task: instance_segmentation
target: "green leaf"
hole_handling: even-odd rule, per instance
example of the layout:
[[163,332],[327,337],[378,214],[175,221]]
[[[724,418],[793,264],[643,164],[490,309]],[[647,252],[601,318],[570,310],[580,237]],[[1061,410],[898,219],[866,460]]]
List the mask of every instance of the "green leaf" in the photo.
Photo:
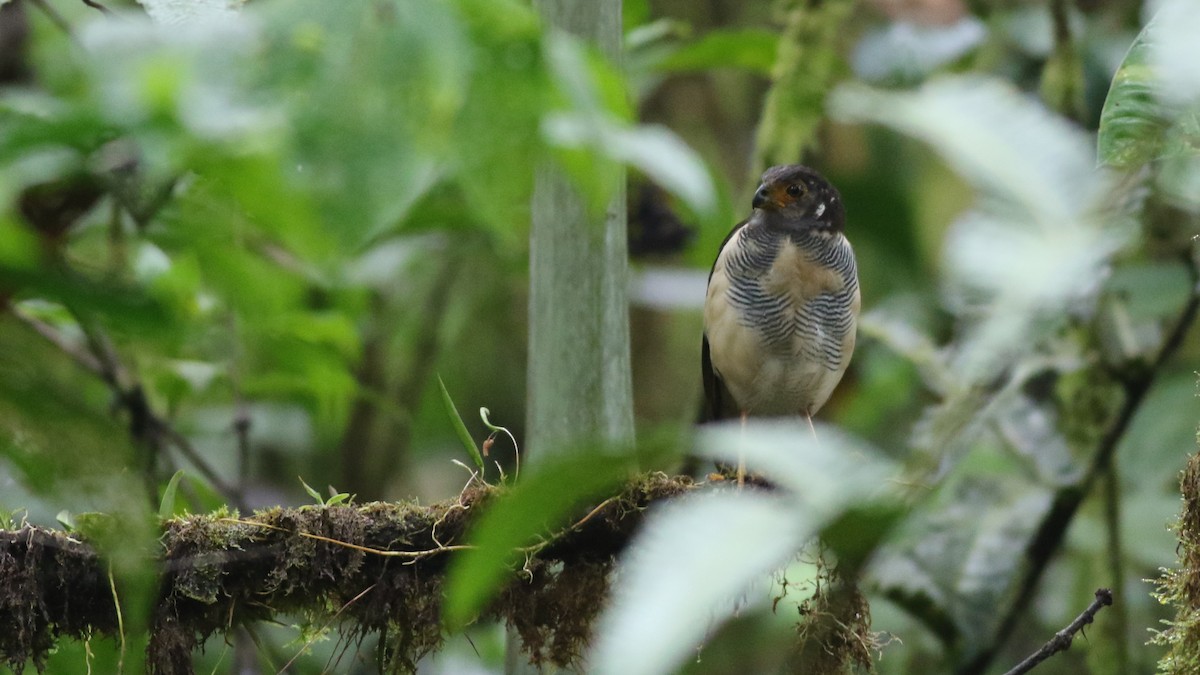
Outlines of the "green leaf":
[[1021,570],[1030,537],[1051,502],[1049,490],[1016,478],[1018,474],[1005,471],[990,471],[950,481],[939,493],[903,524],[895,542],[882,549],[871,564],[869,577],[887,596],[923,621],[947,642],[961,647],[967,653],[988,644],[1001,617],[996,609],[1009,599],[1013,582]]
[[624,30],[629,31],[649,20],[651,14],[649,4],[649,0],[625,0],[622,4],[622,15]]
[[1200,77],[1193,66],[1200,57],[1195,36],[1200,30],[1200,12],[1190,0],[1163,2],[1159,11],[1137,36],[1114,76],[1102,111],[1097,140],[1097,152],[1100,163],[1123,168],[1135,167],[1163,157],[1200,155]]
[[514,566],[525,555],[517,549],[532,543],[551,529],[564,524],[579,504],[603,496],[629,478],[639,459],[657,456],[661,449],[641,448],[641,454],[632,447],[617,448],[589,448],[555,454],[527,473],[516,487],[496,500],[470,530],[467,540],[473,548],[462,552],[453,558],[447,571],[444,617],[451,629],[461,627],[471,620],[494,597]]
[[666,55],[663,50],[673,51],[672,47],[666,45],[669,41],[690,35],[690,25],[672,18],[660,18],[650,23],[646,23],[626,32],[623,43],[625,64],[628,69],[631,65],[630,61],[639,62],[648,61],[655,64],[659,63]]
[[935,80],[912,92],[891,92],[850,85],[838,89],[830,106],[843,121],[876,122],[926,142],[981,192],[976,207],[959,217],[945,239],[946,297],[951,310],[963,316],[964,335],[949,358],[949,370],[964,387],[990,382],[1029,353],[1028,347],[1057,332],[1069,312],[1089,312],[1113,255],[1132,239],[1132,222],[1114,202],[1118,193],[1112,174],[1095,169],[1091,142],[1087,134],[1007,84],[993,79],[958,77]]
[[48,299],[54,300],[88,314],[110,315],[126,328],[133,330],[143,330],[148,329],[163,330],[170,327],[170,316],[162,305],[134,290],[127,287],[110,285],[74,276],[65,275],[53,270],[35,270],[7,267],[0,263],[0,284],[7,288],[13,288]]
[[818,425],[815,438],[805,421],[750,420],[743,424],[737,421],[706,425],[699,430],[696,454],[732,465],[744,460],[748,472],[759,474],[788,491],[798,506],[823,518],[836,516],[849,506],[878,498],[885,498],[893,493],[894,479],[898,477],[899,467],[868,444],[830,426]]
[[239,7],[246,0],[137,0],[152,18],[157,22],[169,25],[204,20],[218,20],[232,15],[234,10]]
[[0,93],[0,156],[0,163],[7,163],[21,158],[25,153],[65,146],[82,153],[90,153],[108,140],[112,132],[102,121],[92,107],[75,104],[52,97],[40,91],[10,89]]
[[[128,541],[122,538],[133,530],[144,530],[145,522],[135,523],[123,523],[119,516],[110,513],[92,512],[84,512],[73,515],[74,531],[91,540],[99,543],[104,548],[112,547],[117,548],[128,545]],[[129,554],[128,549],[122,553]]]
[[775,62],[779,36],[777,32],[763,29],[713,30],[699,39],[683,46],[658,63],[657,68],[669,72],[691,72],[722,68],[738,68],[764,75],[770,74]]
[[1157,4],[1158,11],[1151,23],[1153,27],[1152,50],[1152,61],[1162,80],[1162,86],[1159,95],[1168,104],[1182,108],[1200,105],[1200,71],[1196,68],[1200,60],[1200,42],[1196,39],[1200,30],[1200,5],[1192,0],[1164,0]]
[[542,135],[552,146],[566,151],[559,158],[585,193],[590,197],[607,196],[606,191],[617,187],[610,184],[613,171],[606,171],[594,160],[596,156],[634,167],[683,200],[694,210],[703,213],[711,212],[716,206],[716,190],[705,165],[699,155],[670,130],[662,126],[630,124],[624,82],[609,64],[586,50],[574,40],[556,35],[546,42],[555,81],[562,96],[569,105],[563,110],[547,114],[542,121]]
[[324,499],[320,493],[306,483],[299,475],[298,477],[307,494],[319,505],[324,505]]
[[[297,90],[287,84],[300,82],[304,98],[288,110],[295,130],[290,142],[295,162],[304,166],[304,172],[286,172],[313,194],[326,224],[346,245],[356,246],[405,220],[416,202],[455,157],[466,157],[466,147],[480,144],[485,152],[496,142],[481,134],[471,134],[456,126],[471,104],[484,104],[469,99],[471,71],[477,67],[492,72],[489,60],[503,64],[495,49],[476,49],[452,3],[393,0],[377,5],[358,5],[350,9],[322,2],[302,2],[272,7],[269,42],[275,61],[267,79],[282,98],[296,98]],[[523,94],[529,73],[511,80],[510,85]],[[513,49],[515,60],[538,61]],[[509,119],[507,107],[498,108],[501,119]],[[379,12],[391,18],[378,21]]]
[[485,465],[480,450],[471,436],[452,399],[440,375],[437,378],[443,407],[460,441],[482,475],[485,469]]
[[176,501],[178,485],[184,476],[184,470],[178,470],[173,475],[165,487],[160,504],[158,514],[160,520],[164,521],[169,519],[175,514],[176,508]]
[[954,22],[932,24],[903,21],[890,22],[868,30],[857,40],[852,59],[855,73],[864,80],[892,84],[917,82],[967,54],[987,38],[987,31],[984,23],[975,17],[967,15]]
[[977,188],[1033,216],[1048,227],[1063,219],[1074,218],[1109,187],[1095,171],[1090,138],[1083,130],[1058,117],[1004,81],[974,77],[950,77],[934,80],[914,91],[896,92],[874,89],[859,85],[844,85],[835,91],[829,104],[833,116],[845,122],[875,122],[928,143]]
[[573,150],[584,149],[599,153],[613,160],[636,168],[655,182],[685,201],[690,208],[702,213],[711,212],[716,206],[715,188],[702,159],[676,135],[667,128],[656,125],[626,126],[609,119],[567,113],[548,116],[543,128],[548,140],[556,146]]
[[625,122],[633,118],[633,111],[628,100],[623,77],[610,61],[576,37],[560,31],[551,31],[544,40],[547,64],[559,94],[573,111],[594,117],[610,117]]
[[1149,24],[1137,37],[1114,75],[1102,111],[1098,130],[1097,147],[1098,159],[1103,164],[1116,167],[1131,167],[1140,165],[1158,157],[1163,149],[1163,137],[1170,124],[1169,116],[1154,93],[1161,86],[1156,73],[1149,62],[1149,39],[1153,24]]
[[1125,263],[1113,271],[1105,286],[1105,292],[1126,304],[1132,316],[1139,324],[1147,322],[1154,323],[1173,315],[1184,305],[1192,289],[1192,283],[1186,263],[1172,261],[1156,261],[1152,263]]
[[858,334],[880,342],[891,350],[909,361],[918,368],[926,386],[936,393],[946,393],[952,378],[946,363],[945,355],[934,342],[931,336],[911,324],[906,316],[899,311],[884,305],[863,313],[858,320]]
[[690,496],[662,506],[637,535],[622,560],[612,605],[601,616],[594,648],[587,660],[589,671],[602,675],[647,675],[673,672],[701,644],[711,624],[733,615],[738,598],[752,583],[784,564],[819,527],[817,518],[796,509],[787,499],[757,491],[726,491]]
[[64,529],[69,532],[74,531],[75,527],[75,521],[70,511],[66,509],[62,509],[56,515],[56,521],[63,526]]
[[882,543],[908,513],[907,509],[897,501],[881,500],[853,505],[824,527],[820,534],[821,542],[836,554],[839,575],[845,578],[855,578],[859,569],[871,558]]
[[671,673],[703,640],[711,628],[732,614],[737,602],[754,581],[785,563],[807,541],[824,531],[848,566],[858,566],[870,555],[903,513],[894,486],[897,467],[865,444],[824,425],[817,429],[818,441],[805,423],[755,421],[746,424],[730,423],[702,427],[697,443],[699,455],[731,463],[743,460],[747,469],[782,488],[771,492],[732,490],[691,496],[664,506],[650,517],[623,557],[619,573],[621,581],[610,607],[601,618],[595,648],[587,662],[594,673]]

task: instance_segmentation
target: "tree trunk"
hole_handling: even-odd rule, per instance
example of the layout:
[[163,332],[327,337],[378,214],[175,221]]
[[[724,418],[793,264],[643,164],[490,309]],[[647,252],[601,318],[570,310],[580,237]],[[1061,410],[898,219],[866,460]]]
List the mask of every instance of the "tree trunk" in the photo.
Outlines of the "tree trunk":
[[[536,171],[532,207],[526,456],[535,464],[553,454],[581,448],[584,440],[631,440],[633,433],[632,394],[627,289],[628,268],[624,179],[622,175],[603,215],[590,210],[561,168],[545,162]],[[535,0],[535,5],[548,26],[585,38],[616,64],[620,62],[622,25],[620,0]],[[506,672],[510,674],[538,672],[525,659],[515,632],[509,632]]]
[[[623,177],[604,214],[593,214],[560,168],[546,162],[537,169],[532,205],[528,423],[527,451],[534,464],[550,453],[567,451],[583,439],[630,440],[633,428],[627,288],[627,244]],[[548,24],[577,35],[596,45],[609,58],[619,63],[622,25],[620,0],[539,0],[535,4]]]

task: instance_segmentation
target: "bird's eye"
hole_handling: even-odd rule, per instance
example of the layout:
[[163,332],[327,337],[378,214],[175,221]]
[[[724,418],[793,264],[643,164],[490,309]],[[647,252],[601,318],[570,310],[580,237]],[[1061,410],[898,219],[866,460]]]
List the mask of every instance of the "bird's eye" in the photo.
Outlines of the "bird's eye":
[[789,184],[786,189],[786,193],[790,196],[794,198],[798,198],[803,192],[803,187],[798,184]]

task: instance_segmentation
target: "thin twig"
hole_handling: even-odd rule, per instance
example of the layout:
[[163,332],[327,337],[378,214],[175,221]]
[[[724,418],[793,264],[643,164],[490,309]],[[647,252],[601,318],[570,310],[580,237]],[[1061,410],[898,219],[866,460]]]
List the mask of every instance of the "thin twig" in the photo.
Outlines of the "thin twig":
[[117,667],[117,673],[123,673],[126,653],[126,637],[122,610],[118,593],[116,586],[111,564],[108,569],[108,579],[117,620],[119,644],[119,653]]
[[100,4],[94,0],[82,0],[83,4],[89,7],[96,9],[105,14],[111,14],[110,10],[104,6]]
[[231,392],[234,400],[234,416],[232,427],[236,437],[238,454],[236,486],[239,497],[244,497],[248,489],[252,446],[250,436],[253,421],[247,401],[244,395],[242,383],[242,373],[243,351],[240,347],[240,339],[242,335],[239,318],[236,313],[230,313],[227,318],[227,328],[232,344],[229,350],[228,371]]
[[107,245],[108,256],[106,276],[113,281],[119,279],[120,275],[128,267],[127,242],[123,225],[122,208],[118,200],[114,199],[110,205],[110,209],[107,233]]
[[[1124,588],[1124,570],[1121,525],[1121,499],[1120,480],[1117,462],[1112,462],[1104,473],[1103,486],[1105,509],[1105,524],[1107,532],[1107,559],[1111,586],[1119,591]],[[1131,672],[1130,657],[1127,639],[1129,632],[1129,620],[1125,602],[1114,607],[1104,632],[1114,647],[1115,672]]]
[[28,326],[74,361],[82,368],[99,377],[103,377],[103,366],[90,352],[66,338],[58,330],[41,320],[27,314],[18,307],[14,305],[9,308],[12,315]]
[[415,560],[442,553],[473,549],[474,545],[441,545],[432,549],[417,551],[409,551],[387,550],[359,545],[320,535],[299,531],[295,531],[255,521],[232,518],[221,518],[220,521],[235,524],[255,526],[341,546],[346,548],[384,557],[397,557]]
[[587,514],[582,518],[566,528],[535,544],[517,549],[519,551],[529,556],[535,555],[550,545],[560,540],[564,537],[578,530],[585,524],[599,513],[605,508],[617,500],[617,497],[610,497],[595,507]]
[[[234,506],[242,510],[247,510],[239,492],[227,484],[208,464],[185,437],[149,408],[139,386],[128,386],[124,384],[125,375],[114,349],[104,336],[93,330],[84,329],[86,347],[70,340],[53,326],[12,306],[10,310],[15,317],[74,361],[77,365],[106,383],[111,389],[119,404],[129,410],[130,414],[144,418],[132,425],[131,432],[144,437],[160,437],[170,442],[194,467],[219,492]],[[81,327],[85,325],[81,317],[75,316]]]
[[[263,642],[255,629],[253,624],[249,623],[243,623],[241,627],[245,635],[249,637],[251,641],[257,649],[260,658],[265,659],[272,670],[278,671],[272,658],[271,650],[271,646]],[[235,663],[237,657],[235,652]]]
[[[144,439],[156,455],[160,455],[159,439],[166,439],[181,453],[206,480],[234,506],[240,510],[248,510],[240,492],[225,482],[195,449],[187,438],[180,433],[165,419],[152,410],[139,384],[129,384],[133,379],[123,367],[115,348],[107,337],[97,329],[90,329],[82,316],[72,312],[83,331],[92,354],[101,364],[100,376],[105,380],[132,417],[131,432],[136,439]],[[151,497],[156,497],[158,491],[154,488]],[[148,461],[152,462],[158,458],[151,456]]]
[[251,449],[250,436],[252,421],[248,407],[239,395],[234,420],[232,426],[237,439],[238,455],[238,465],[237,488],[239,494],[244,495],[247,490]]
[[618,499],[615,497],[610,497],[602,502],[594,508],[586,515],[574,524],[571,527],[569,531],[575,531],[584,525],[606,507]]
[[456,460],[451,460],[462,466],[470,472],[470,477],[460,491],[457,502],[452,505],[435,521],[430,530],[430,536],[432,541],[439,546],[445,546],[437,537],[437,529],[439,525],[443,524],[450,514],[460,509],[464,511],[468,510],[469,506],[465,505],[463,497],[470,488],[478,482],[486,487],[487,483],[481,480],[476,472],[460,462]]
[[29,0],[46,15],[55,26],[65,33],[72,42],[78,43],[70,25],[61,14],[60,14],[44,0]]
[[[378,556],[406,558],[414,561],[437,554],[474,549],[474,545],[467,544],[457,545],[453,544],[447,545],[438,543],[434,548],[417,551],[409,551],[387,550],[364,546],[321,535],[292,530],[256,521],[230,517],[218,519],[222,522],[234,524],[254,526],[324,542]],[[536,544],[516,550],[530,555],[534,555],[553,543],[578,530],[605,508],[617,500],[615,496],[603,501],[582,518],[563,530]]]
[[84,639],[83,644],[85,659],[86,675],[92,675],[93,669],[93,661],[95,660],[95,656],[91,648],[91,631],[89,630]]
[[281,675],[286,672],[289,667],[319,639],[333,622],[349,607],[375,588],[377,584],[372,584],[342,605],[335,613],[326,620],[319,630],[315,632],[295,654],[294,656],[277,671],[277,675]]
[[126,387],[126,373],[121,364],[115,348],[107,337],[98,329],[92,327],[76,309],[68,306],[68,310],[82,331],[88,348],[93,357],[100,363],[100,377],[124,400],[129,394]]
[[[490,410],[485,407],[480,407],[480,417],[485,426],[489,428],[491,432],[484,444],[484,456],[487,457],[487,450],[497,433],[502,432],[507,435],[513,445],[515,458],[514,467],[514,481],[519,480],[520,460],[520,455],[519,446],[514,436],[508,428],[493,424],[490,420]],[[504,473],[498,461],[496,464],[500,470],[501,482],[504,482]]]
[[155,417],[155,423],[158,427],[159,431],[193,466],[205,479],[235,507],[241,511],[249,511],[239,491],[225,481],[205,460],[186,437],[176,430],[168,422]]
[[1113,604],[1113,595],[1111,589],[1102,588],[1095,591],[1095,598],[1089,606],[1065,628],[1059,631],[1045,644],[1015,667],[1004,675],[1022,675],[1030,671],[1040,663],[1059,652],[1066,651],[1071,645],[1074,635],[1093,622],[1096,615],[1102,608]]
[[1054,40],[1054,52],[1061,79],[1060,89],[1056,92],[1061,98],[1047,102],[1060,113],[1078,123],[1083,115],[1080,88],[1082,84],[1082,71],[1080,67],[1079,58],[1073,44],[1069,16],[1068,0],[1050,0],[1050,10]]

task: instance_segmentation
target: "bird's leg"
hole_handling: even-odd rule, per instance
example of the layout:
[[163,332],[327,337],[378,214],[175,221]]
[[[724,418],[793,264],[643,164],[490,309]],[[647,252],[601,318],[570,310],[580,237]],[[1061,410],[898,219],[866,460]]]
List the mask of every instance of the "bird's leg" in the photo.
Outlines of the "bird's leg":
[[746,472],[746,468],[744,456],[744,452],[745,432],[747,420],[747,413],[742,410],[741,417],[741,431],[738,450],[738,461],[736,475],[737,486],[740,491],[744,487]]
[[814,425],[812,419],[811,413],[807,412],[806,411],[805,416],[807,422],[814,441],[818,441],[817,433]]

